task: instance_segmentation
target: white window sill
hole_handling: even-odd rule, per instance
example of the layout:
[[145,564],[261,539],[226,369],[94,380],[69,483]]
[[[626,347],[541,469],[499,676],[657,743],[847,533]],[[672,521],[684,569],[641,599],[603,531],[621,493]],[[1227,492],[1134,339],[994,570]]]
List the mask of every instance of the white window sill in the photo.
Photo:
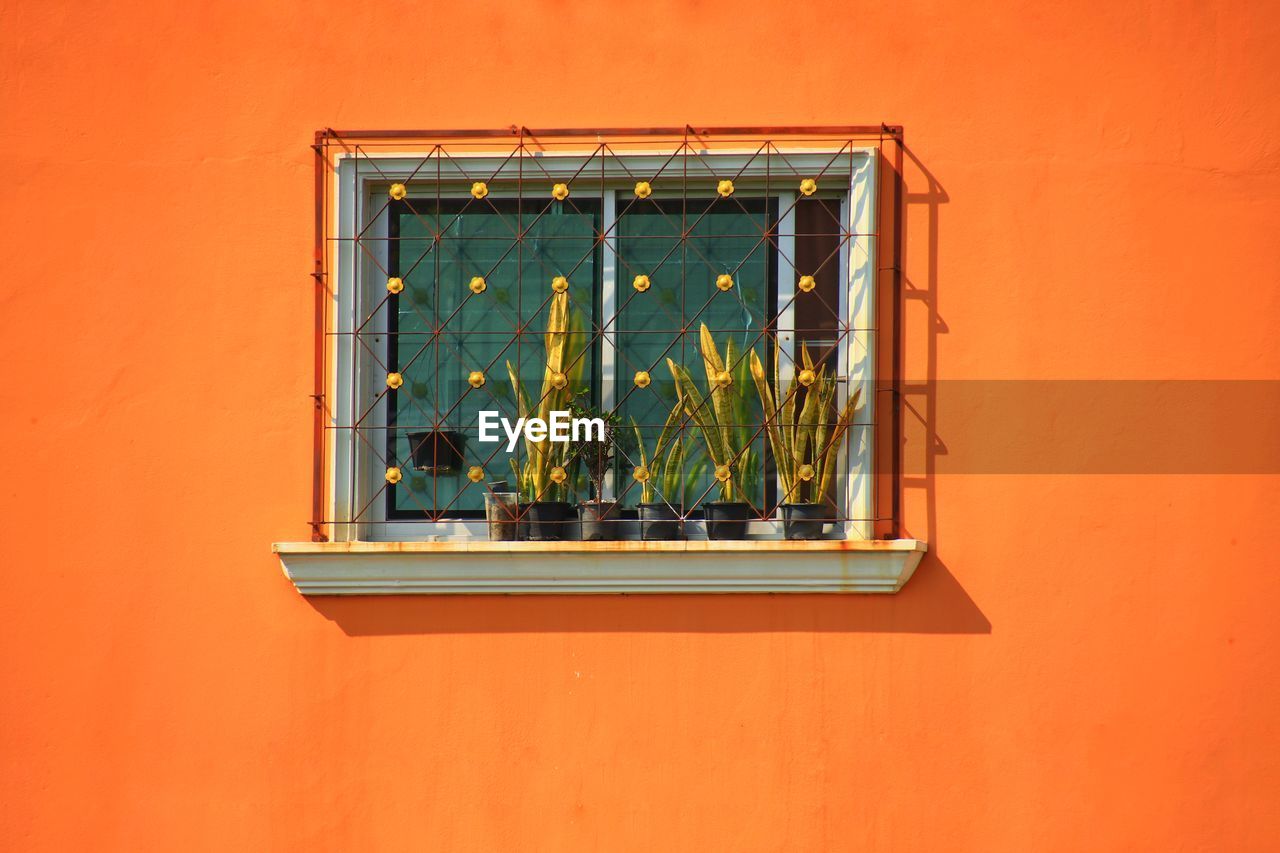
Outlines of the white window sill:
[[895,593],[908,581],[928,546],[917,539],[892,540],[600,542],[398,542],[278,543],[273,546],[285,573],[302,595],[420,594],[785,593]]

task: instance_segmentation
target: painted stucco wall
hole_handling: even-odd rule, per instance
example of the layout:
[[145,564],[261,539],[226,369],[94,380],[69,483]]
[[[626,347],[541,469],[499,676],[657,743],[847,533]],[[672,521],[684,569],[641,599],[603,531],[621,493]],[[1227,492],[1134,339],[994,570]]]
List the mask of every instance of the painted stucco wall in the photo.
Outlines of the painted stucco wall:
[[[988,433],[981,416],[928,405],[928,389],[951,379],[1280,379],[1280,62],[1280,9],[1249,3],[702,3],[81,3],[5,2],[0,46],[0,520],[0,846],[7,850],[1267,850],[1280,838],[1279,479],[1258,474],[990,474],[947,470],[947,454]],[[307,537],[310,479],[312,135],[317,128],[876,123],[903,123],[908,139],[907,368],[925,383],[907,450],[935,460],[908,483],[906,529],[932,545],[917,575],[897,597],[763,597],[303,600],[282,576],[269,543]],[[1066,431],[1065,449],[1088,453],[1090,437]]]

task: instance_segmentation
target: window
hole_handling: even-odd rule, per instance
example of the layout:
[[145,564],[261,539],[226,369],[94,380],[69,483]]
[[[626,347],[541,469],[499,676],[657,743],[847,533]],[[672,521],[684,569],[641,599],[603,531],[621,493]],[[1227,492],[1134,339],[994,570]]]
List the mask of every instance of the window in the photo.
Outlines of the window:
[[[577,503],[594,492],[580,452],[517,440],[480,441],[484,413],[518,423],[522,392],[535,411],[544,389],[555,387],[558,404],[612,420],[617,453],[601,480],[603,498],[620,502],[618,538],[635,538],[637,505],[666,504],[693,538],[706,535],[706,505],[722,500],[747,505],[746,536],[764,539],[782,537],[784,504],[820,504],[828,538],[872,538],[879,518],[875,496],[877,309],[878,146],[875,139],[811,132],[783,138],[708,134],[552,134],[545,138],[517,131],[508,138],[461,135],[326,135],[318,181],[318,302],[316,531],[336,540],[465,540],[486,538],[485,497],[497,480],[520,492],[520,501]],[[808,458],[789,455],[787,437],[804,416],[814,423]],[[537,453],[548,455],[536,483],[525,475]],[[804,408],[824,388],[830,404]],[[565,358],[549,367],[551,339]],[[720,376],[706,364],[726,361]]]

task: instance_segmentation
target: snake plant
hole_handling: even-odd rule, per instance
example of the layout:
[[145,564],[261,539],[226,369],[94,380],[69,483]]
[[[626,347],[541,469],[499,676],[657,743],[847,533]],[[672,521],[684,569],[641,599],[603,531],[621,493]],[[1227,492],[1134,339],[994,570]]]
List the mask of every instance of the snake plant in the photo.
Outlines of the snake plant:
[[656,497],[672,505],[682,505],[703,471],[698,465],[689,465],[688,441],[678,433],[686,402],[677,391],[677,400],[667,417],[651,453],[646,451],[645,443],[639,427],[633,419],[631,423],[634,432],[640,464],[633,475],[641,485],[641,503],[653,503]]
[[[537,417],[549,422],[551,412],[565,410],[574,395],[572,389],[579,385],[584,366],[585,338],[580,315],[570,306],[567,292],[556,292],[551,299],[545,336],[545,364],[541,392],[536,402],[532,401],[516,369],[509,360],[505,363],[516,399],[519,418]],[[514,457],[510,461],[522,498],[532,501],[564,500],[568,489],[564,468],[566,453],[566,444],[551,441],[549,436],[537,441],[525,439],[526,458],[521,466]]]
[[759,456],[751,447],[753,418],[748,401],[747,386],[747,362],[741,359],[733,339],[726,338],[723,359],[712,335],[705,323],[700,326],[700,345],[707,389],[704,394],[685,367],[668,358],[667,363],[680,397],[684,399],[686,411],[700,432],[720,486],[720,500],[727,502],[749,500],[758,489]]
[[829,419],[834,410],[837,381],[824,365],[816,368],[806,345],[801,346],[801,370],[795,379],[783,385],[778,370],[778,350],[775,346],[772,382],[766,376],[764,368],[754,349],[749,355],[750,371],[763,405],[766,428],[782,487],[784,503],[822,503],[833,481],[840,446],[857,410],[861,389],[856,389],[834,421]]

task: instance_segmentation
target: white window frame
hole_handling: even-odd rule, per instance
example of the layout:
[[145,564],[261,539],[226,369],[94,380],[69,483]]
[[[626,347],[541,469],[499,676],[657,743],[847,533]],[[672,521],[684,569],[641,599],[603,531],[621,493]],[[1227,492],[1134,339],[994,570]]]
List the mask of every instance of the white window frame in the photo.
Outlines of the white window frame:
[[[616,236],[612,229],[618,191],[630,191],[635,177],[655,174],[667,158],[651,152],[610,151],[607,159],[588,152],[539,155],[451,154],[446,158],[405,153],[339,154],[336,159],[329,234],[337,237],[331,276],[329,398],[331,437],[328,518],[345,523],[367,505],[362,522],[329,524],[332,541],[473,541],[487,538],[484,520],[427,522],[385,521],[383,470],[368,447],[386,426],[386,404],[379,404],[366,421],[368,442],[350,428],[370,401],[385,389],[384,376],[356,339],[354,329],[385,296],[387,238],[386,192],[392,182],[408,182],[411,196],[424,194],[452,197],[464,197],[473,174],[496,175],[489,183],[492,199],[517,195],[505,185],[523,171],[525,184],[533,176],[546,183],[579,175],[573,197],[599,198],[605,234],[602,269],[602,312],[607,328],[617,304]],[[822,175],[823,190],[836,180],[841,186],[842,220],[850,235],[840,251],[840,313],[850,331],[841,337],[838,360],[840,406],[855,387],[862,389],[862,402],[851,434],[852,460],[843,449],[839,469],[847,518],[840,537],[855,540],[872,539],[874,524],[874,474],[876,266],[877,148],[846,145],[838,149],[785,149],[790,173],[807,168]],[[713,187],[716,177],[733,176],[742,195],[760,195],[766,180],[766,164],[756,151],[715,150],[690,158],[686,180]],[[793,307],[789,305],[798,274],[790,262],[794,257],[794,189],[769,191],[779,204],[778,303],[785,306],[779,317],[779,346],[794,357]],[[616,333],[606,332],[602,341],[603,405],[616,400],[612,367]],[[387,326],[385,305],[364,328],[373,336],[372,347],[383,347]],[[781,521],[756,521],[749,526],[750,538],[780,539]],[[685,524],[692,537],[701,536],[700,523]],[[784,375],[791,360],[783,358]],[[458,164],[466,161],[466,175]]]

